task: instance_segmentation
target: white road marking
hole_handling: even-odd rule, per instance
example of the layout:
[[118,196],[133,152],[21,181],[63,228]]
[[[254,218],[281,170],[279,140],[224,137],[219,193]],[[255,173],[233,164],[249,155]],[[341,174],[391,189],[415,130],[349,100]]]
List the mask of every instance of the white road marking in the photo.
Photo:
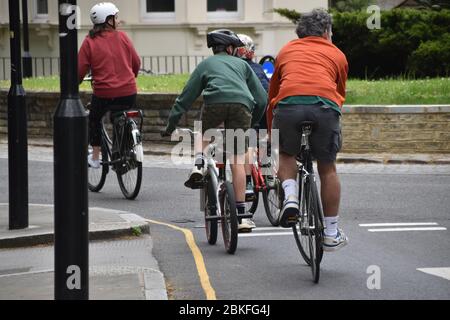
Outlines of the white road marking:
[[438,223],[432,222],[424,222],[422,223],[385,223],[365,224],[359,224],[360,227],[391,227],[410,226],[425,226],[438,225]]
[[395,232],[414,231],[443,231],[448,229],[444,227],[431,227],[429,228],[390,228],[372,229],[368,229],[369,232]]
[[268,233],[243,233],[239,234],[239,238],[249,237],[253,237],[276,236],[293,236],[293,234],[291,230],[290,232],[286,232]]
[[257,228],[253,229],[253,232],[257,232],[274,231],[284,231],[289,230],[289,231],[293,230],[290,228],[272,227],[255,227]]
[[418,268],[417,270],[431,275],[443,278],[450,281],[450,268]]

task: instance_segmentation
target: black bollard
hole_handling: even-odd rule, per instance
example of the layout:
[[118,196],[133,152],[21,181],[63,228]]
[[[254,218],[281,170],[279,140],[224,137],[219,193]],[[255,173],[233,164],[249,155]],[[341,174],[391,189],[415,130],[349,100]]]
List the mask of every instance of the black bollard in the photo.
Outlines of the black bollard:
[[29,43],[29,34],[28,11],[28,0],[22,0],[22,9],[23,31],[23,37],[24,53],[22,61],[23,61],[23,77],[26,78],[30,78],[33,76],[32,59],[30,52]]
[[29,221],[28,214],[28,163],[27,144],[27,117],[25,96],[25,92],[22,85],[21,62],[20,13],[20,2],[13,0],[9,0],[11,63],[11,87],[8,96],[8,150],[9,154],[8,158],[9,176],[9,229],[11,230],[28,228]]
[[87,115],[79,97],[78,70],[77,58],[78,54],[77,32],[78,10],[76,6],[76,0],[59,0],[59,21],[61,72],[61,98],[54,117],[54,167],[55,213],[55,300],[89,300],[89,274],[88,251],[89,247],[88,218],[87,154],[88,142],[88,128]]

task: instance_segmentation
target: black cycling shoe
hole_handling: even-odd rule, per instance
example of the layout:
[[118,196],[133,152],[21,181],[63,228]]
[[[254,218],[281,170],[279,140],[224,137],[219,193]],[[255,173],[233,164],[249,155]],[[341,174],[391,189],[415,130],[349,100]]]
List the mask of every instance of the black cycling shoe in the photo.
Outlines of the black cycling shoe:
[[192,189],[199,189],[203,188],[203,170],[198,168],[199,167],[195,167],[191,172],[187,181],[184,183],[185,187]]

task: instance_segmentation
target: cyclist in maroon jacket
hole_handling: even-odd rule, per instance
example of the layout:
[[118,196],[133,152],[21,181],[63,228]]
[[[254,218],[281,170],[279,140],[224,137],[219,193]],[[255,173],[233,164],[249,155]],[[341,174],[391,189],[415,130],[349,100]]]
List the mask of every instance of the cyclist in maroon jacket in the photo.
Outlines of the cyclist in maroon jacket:
[[79,81],[81,82],[90,69],[93,81],[93,93],[89,118],[89,136],[90,144],[93,148],[93,152],[88,159],[89,165],[94,168],[101,167],[99,159],[101,147],[101,120],[107,111],[120,111],[129,109],[135,106],[137,90],[136,80],[141,64],[140,59],[131,41],[125,33],[117,30],[119,9],[112,3],[103,2],[95,5],[91,10],[90,17],[94,26],[85,39],[79,51],[78,64]]

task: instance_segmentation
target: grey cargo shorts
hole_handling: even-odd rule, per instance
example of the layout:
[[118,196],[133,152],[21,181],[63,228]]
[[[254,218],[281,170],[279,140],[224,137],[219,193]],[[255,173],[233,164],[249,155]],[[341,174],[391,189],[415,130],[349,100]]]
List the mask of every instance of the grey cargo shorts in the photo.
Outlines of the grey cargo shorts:
[[274,112],[273,129],[279,129],[280,147],[280,151],[292,156],[296,155],[300,152],[301,140],[301,123],[304,121],[311,121],[315,122],[310,139],[311,150],[314,159],[326,162],[332,162],[336,161],[337,153],[341,150],[342,146],[341,117],[336,111],[322,103],[311,105],[290,105],[277,107]]

